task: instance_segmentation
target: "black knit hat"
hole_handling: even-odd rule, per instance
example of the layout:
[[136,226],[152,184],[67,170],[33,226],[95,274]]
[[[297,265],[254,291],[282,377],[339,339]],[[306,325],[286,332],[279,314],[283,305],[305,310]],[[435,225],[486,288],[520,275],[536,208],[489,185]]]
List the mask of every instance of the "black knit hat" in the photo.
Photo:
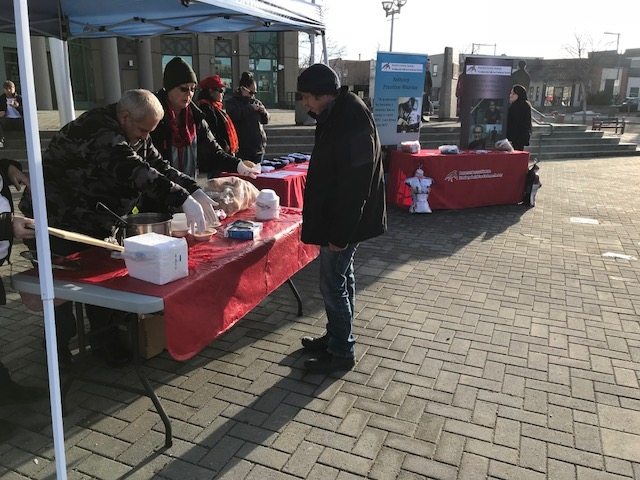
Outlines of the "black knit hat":
[[325,64],[313,64],[302,72],[298,77],[297,82],[297,92],[309,93],[313,95],[334,94],[340,89],[340,81],[335,71]]
[[163,78],[163,86],[168,91],[180,85],[187,83],[198,83],[196,75],[191,66],[179,57],[174,57],[165,67]]

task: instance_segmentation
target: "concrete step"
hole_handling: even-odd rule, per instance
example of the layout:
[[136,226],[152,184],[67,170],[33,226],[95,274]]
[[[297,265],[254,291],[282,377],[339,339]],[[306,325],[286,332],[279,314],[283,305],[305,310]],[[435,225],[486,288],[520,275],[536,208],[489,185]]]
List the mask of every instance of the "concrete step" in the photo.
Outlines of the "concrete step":
[[[619,136],[606,134],[601,131],[592,131],[589,126],[580,124],[554,124],[552,136],[545,135],[550,130],[548,126],[534,124],[531,144],[527,149],[535,156],[541,159],[579,158],[617,156],[640,155],[637,145],[632,143],[622,143]],[[267,125],[265,129],[267,134],[267,147],[266,156],[271,158],[294,152],[311,153],[315,139],[315,126]],[[420,141],[422,148],[436,149],[443,144],[459,144],[460,123],[432,121],[423,125],[420,132]],[[22,161],[26,168],[26,151],[24,135],[19,133],[11,132],[12,134],[7,140],[4,149],[0,150],[0,156]],[[51,137],[57,132],[54,131],[40,131],[41,148],[45,150]]]

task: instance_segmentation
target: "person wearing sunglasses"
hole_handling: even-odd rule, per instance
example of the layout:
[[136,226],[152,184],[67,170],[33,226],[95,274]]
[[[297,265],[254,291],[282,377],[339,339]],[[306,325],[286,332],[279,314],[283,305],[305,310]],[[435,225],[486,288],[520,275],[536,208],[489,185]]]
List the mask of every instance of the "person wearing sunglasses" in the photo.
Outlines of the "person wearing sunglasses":
[[[237,154],[239,147],[238,136],[234,124],[232,120],[224,108],[223,99],[226,87],[225,84],[219,75],[214,75],[202,79],[199,84],[199,91],[197,97],[197,102],[198,106],[202,111],[209,126],[216,139],[226,153],[233,155]],[[216,176],[218,172],[212,171],[208,174]]]
[[[258,172],[244,164],[241,159],[226,152],[211,131],[204,114],[193,101],[198,81],[195,73],[189,64],[179,57],[175,57],[166,65],[163,76],[163,88],[156,93],[165,113],[157,127],[151,134],[152,141],[163,157],[174,167],[194,179],[200,173],[207,173],[219,171],[233,172],[254,177]],[[144,205],[150,211],[155,211],[152,205]]]
[[270,115],[261,101],[255,98],[257,84],[251,72],[243,72],[240,81],[239,86],[230,99],[225,102],[226,109],[236,128],[239,141],[239,147],[238,156],[258,164],[262,161],[266,149],[267,139],[263,125],[268,124]]

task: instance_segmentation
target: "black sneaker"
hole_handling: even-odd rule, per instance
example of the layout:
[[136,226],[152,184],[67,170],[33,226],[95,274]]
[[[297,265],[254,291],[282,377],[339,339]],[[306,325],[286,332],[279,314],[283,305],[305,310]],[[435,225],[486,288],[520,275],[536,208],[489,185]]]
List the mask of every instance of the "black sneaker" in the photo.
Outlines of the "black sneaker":
[[109,367],[118,368],[129,365],[133,359],[133,355],[131,351],[114,341],[101,346],[92,347],[92,353],[96,356],[102,358]]
[[42,399],[46,396],[46,391],[42,388],[21,385],[10,380],[9,382],[0,386],[0,405],[4,405],[35,402]]
[[[74,362],[73,355],[70,350],[68,344],[58,341],[58,363],[61,370],[69,369],[73,366]],[[46,339],[43,339],[42,342],[43,349],[46,355]]]
[[313,373],[324,373],[326,374],[339,371],[347,371],[352,369],[355,365],[355,358],[351,357],[341,357],[335,356],[325,351],[316,357],[306,360],[304,364],[306,371]]
[[301,342],[304,350],[308,352],[319,352],[326,351],[328,344],[328,336],[326,334],[320,337],[314,337],[306,336],[301,339]]

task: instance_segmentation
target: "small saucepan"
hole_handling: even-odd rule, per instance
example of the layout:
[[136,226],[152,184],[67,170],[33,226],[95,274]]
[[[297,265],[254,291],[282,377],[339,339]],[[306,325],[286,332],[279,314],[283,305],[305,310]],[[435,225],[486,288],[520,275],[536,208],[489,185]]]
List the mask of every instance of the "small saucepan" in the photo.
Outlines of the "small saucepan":
[[168,236],[171,232],[170,230],[172,215],[168,213],[145,213],[129,214],[120,216],[114,212],[101,202],[97,202],[96,208],[101,208],[109,213],[115,218],[116,222],[112,231],[112,235],[117,239],[119,244],[123,245],[123,239],[129,237],[151,232],[162,234]]
[[157,233],[169,236],[172,215],[167,213],[138,213],[136,214],[129,214],[121,217],[125,224],[124,229],[124,238],[151,232]]

